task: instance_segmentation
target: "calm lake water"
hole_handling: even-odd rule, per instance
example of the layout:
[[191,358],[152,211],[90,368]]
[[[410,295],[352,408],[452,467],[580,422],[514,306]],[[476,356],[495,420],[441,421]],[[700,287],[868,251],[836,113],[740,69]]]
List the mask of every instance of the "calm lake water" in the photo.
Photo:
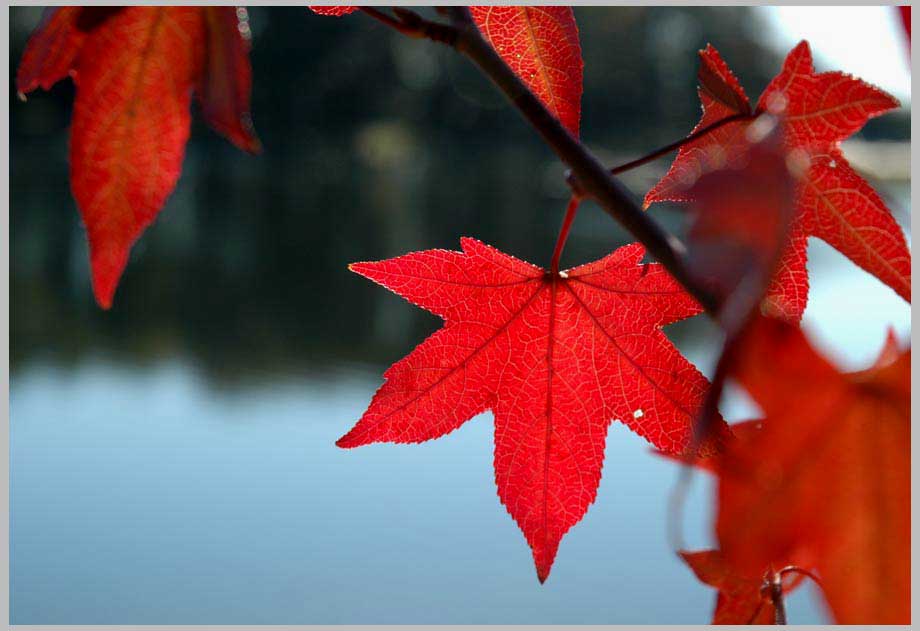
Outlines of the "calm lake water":
[[[13,624],[566,623],[703,623],[709,620],[715,593],[699,583],[667,547],[666,506],[678,468],[650,454],[646,443],[617,423],[611,427],[598,501],[564,540],[551,576],[543,587],[537,582],[525,540],[496,497],[492,469],[492,415],[481,414],[447,437],[416,446],[375,445],[345,452],[333,443],[360,416],[379,383],[381,366],[319,366],[314,373],[224,389],[206,381],[192,364],[179,357],[139,369],[98,358],[67,367],[34,363],[14,374],[11,385],[11,613]],[[820,344],[846,365],[857,368],[875,355],[891,322],[904,340],[910,331],[910,308],[899,297],[819,244],[811,249],[812,265],[836,270],[815,284],[805,326],[821,326]],[[699,474],[687,503],[685,536],[696,549],[708,545],[711,488]],[[810,586],[789,598],[789,619],[796,624],[826,621]],[[715,348],[683,349],[707,372]],[[751,412],[739,397],[730,405],[729,417],[742,418]]]

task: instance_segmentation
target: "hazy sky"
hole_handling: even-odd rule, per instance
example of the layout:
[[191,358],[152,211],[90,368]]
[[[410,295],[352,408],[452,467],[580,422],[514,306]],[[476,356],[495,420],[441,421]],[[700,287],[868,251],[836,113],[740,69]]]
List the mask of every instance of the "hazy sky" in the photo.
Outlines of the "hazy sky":
[[886,6],[861,7],[857,6],[833,7],[819,6],[758,7],[768,15],[777,32],[772,34],[767,40],[785,51],[802,39],[807,39],[815,52],[817,70],[843,70],[887,90],[904,102],[910,102],[910,79],[909,54],[900,20],[894,7]]

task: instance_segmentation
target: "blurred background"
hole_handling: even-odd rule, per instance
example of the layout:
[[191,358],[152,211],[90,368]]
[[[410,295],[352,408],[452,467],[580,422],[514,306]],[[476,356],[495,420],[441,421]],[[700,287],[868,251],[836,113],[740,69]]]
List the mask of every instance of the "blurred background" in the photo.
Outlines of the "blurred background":
[[[332,444],[362,413],[386,368],[439,326],[439,320],[347,271],[346,264],[435,247],[457,249],[459,236],[470,235],[537,264],[547,264],[567,200],[561,165],[486,79],[452,50],[398,36],[364,15],[325,19],[300,8],[251,8],[254,123],[266,150],[259,156],[244,155],[195,118],[180,181],[156,222],[138,241],[110,312],[99,311],[92,298],[85,234],[68,187],[67,143],[74,88],[69,80],[20,102],[11,84],[11,605],[14,624],[193,623],[705,623],[715,596],[675,559],[665,540],[665,504],[677,471],[622,426],[611,427],[599,500],[563,542],[552,576],[544,587],[536,582],[527,545],[495,495],[491,461],[491,415],[483,415],[444,439],[413,447],[373,446],[345,453]],[[576,8],[586,68],[581,137],[607,164],[619,164],[686,135],[700,117],[695,82],[698,48],[715,44],[754,101],[797,41],[810,39],[818,70],[845,70],[894,93],[904,107],[871,122],[843,149],[884,198],[910,238],[910,57],[895,9],[887,7],[781,8]],[[846,366],[858,368],[878,350],[888,326],[909,338],[910,305],[827,246],[811,243],[812,295],[804,323],[818,345]],[[607,215],[587,203],[576,221],[562,262],[568,267],[592,260],[631,240]],[[720,339],[711,325],[700,318],[668,328],[672,339],[708,374]],[[685,528],[694,545],[709,546],[710,488],[698,479]],[[11,77],[42,9],[16,6],[11,9]],[[808,587],[790,599],[791,623],[822,622],[825,616]],[[623,176],[638,200],[670,164],[669,157]],[[680,214],[661,204],[650,212],[680,233]],[[752,413],[740,394],[729,402],[730,419]]]

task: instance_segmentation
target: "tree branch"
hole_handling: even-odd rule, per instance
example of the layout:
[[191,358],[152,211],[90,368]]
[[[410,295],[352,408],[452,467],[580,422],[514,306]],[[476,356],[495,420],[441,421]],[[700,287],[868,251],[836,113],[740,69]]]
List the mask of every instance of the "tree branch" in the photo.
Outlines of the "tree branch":
[[466,7],[445,7],[442,12],[449,16],[450,24],[442,24],[426,20],[414,12],[399,8],[393,10],[400,21],[400,27],[389,24],[404,34],[431,39],[451,46],[470,59],[505,95],[557,155],[571,170],[573,189],[576,195],[589,196],[596,200],[606,212],[628,230],[711,315],[716,315],[720,306],[717,298],[691,275],[684,261],[686,249],[681,241],[666,231],[634,202],[627,191],[580,141],[573,136],[516,75],[480,33]]
[[629,231],[707,311],[714,315],[719,307],[716,297],[692,277],[684,262],[685,246],[674,236],[667,232],[634,202],[627,191],[588,150],[580,141],[573,137],[561,123],[523,83],[473,25],[467,7],[451,7],[449,11],[452,23],[458,30],[455,47],[481,69],[499,88],[557,155],[571,170],[580,191],[596,200],[602,208]]

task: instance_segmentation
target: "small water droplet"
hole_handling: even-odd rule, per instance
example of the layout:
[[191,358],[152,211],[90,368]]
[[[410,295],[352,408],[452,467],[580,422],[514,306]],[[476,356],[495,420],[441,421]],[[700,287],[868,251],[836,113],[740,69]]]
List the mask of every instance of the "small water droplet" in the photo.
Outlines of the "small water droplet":
[[834,159],[830,160],[829,165],[830,168],[835,168],[837,165],[836,160],[832,160]]
[[634,418],[639,419],[637,418],[641,418],[645,415],[642,409],[638,409],[633,412],[633,414]]
[[558,274],[560,278],[566,279],[568,278],[568,274],[567,271],[563,270],[564,271],[559,271]]

